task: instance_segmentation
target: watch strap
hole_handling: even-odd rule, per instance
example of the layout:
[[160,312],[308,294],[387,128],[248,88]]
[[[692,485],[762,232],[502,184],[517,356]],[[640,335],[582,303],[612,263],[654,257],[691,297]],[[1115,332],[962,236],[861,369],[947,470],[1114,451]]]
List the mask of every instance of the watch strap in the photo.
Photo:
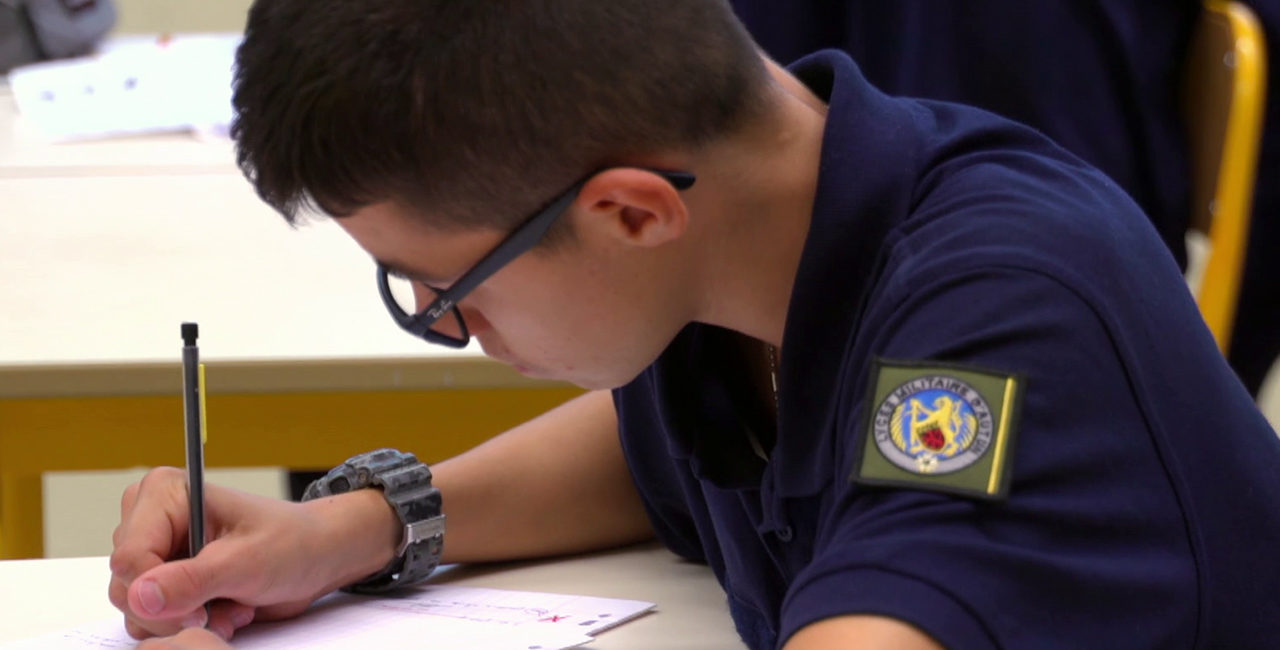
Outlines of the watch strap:
[[444,521],[440,491],[431,484],[431,471],[412,454],[384,448],[352,457],[309,485],[303,496],[304,501],[370,487],[378,487],[397,514],[403,527],[403,537],[396,551],[396,556],[382,571],[342,589],[357,593],[380,593],[427,579],[438,564],[443,549]]

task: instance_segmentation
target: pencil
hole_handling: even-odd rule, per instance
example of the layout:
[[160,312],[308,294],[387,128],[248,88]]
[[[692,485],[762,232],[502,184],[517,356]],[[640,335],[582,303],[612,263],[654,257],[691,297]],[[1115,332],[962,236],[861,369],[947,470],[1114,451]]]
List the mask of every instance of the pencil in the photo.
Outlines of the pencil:
[[185,439],[189,508],[189,557],[195,557],[203,547],[205,540],[205,523],[203,485],[204,463],[203,453],[204,437],[204,395],[203,366],[199,362],[199,352],[197,344],[198,324],[191,322],[181,324],[183,369],[183,399],[185,418]]

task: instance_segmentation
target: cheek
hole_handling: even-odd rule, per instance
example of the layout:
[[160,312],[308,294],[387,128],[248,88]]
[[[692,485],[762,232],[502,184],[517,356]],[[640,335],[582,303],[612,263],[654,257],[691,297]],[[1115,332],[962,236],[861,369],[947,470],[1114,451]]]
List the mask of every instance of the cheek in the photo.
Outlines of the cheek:
[[540,266],[532,264],[517,267],[518,261],[480,286],[473,294],[476,305],[494,328],[504,338],[515,338],[527,333],[555,333],[563,326],[575,319],[584,295],[579,286],[563,273],[550,273]]
[[474,305],[492,331],[491,336],[514,354],[529,361],[543,361],[562,368],[598,367],[623,361],[637,336],[643,334],[645,319],[625,297],[599,273],[600,269],[577,265],[572,267],[512,269],[504,278],[496,276],[474,294]]
[[464,313],[474,334],[494,339],[513,352],[525,354],[546,346],[548,342],[561,337],[559,330],[566,319],[555,310],[556,306],[529,291],[516,289],[510,292],[488,291],[481,295],[474,295],[474,299]]
[[600,330],[609,327],[589,305],[564,296],[538,295],[527,292],[492,306],[484,315],[495,339],[515,356],[529,362],[546,363],[563,368],[588,364],[593,351],[601,345]]

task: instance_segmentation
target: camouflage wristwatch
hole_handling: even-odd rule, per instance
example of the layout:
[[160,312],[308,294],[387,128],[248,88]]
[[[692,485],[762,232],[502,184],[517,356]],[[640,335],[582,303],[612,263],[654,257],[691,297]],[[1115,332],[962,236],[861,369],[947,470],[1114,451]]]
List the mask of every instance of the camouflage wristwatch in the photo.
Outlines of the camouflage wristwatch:
[[342,590],[358,593],[380,593],[421,581],[427,578],[439,563],[442,550],[445,525],[440,491],[431,485],[432,475],[428,467],[411,454],[384,448],[352,457],[309,485],[303,496],[304,501],[370,487],[380,488],[389,504],[393,507],[404,527],[404,536],[391,563],[383,570]]

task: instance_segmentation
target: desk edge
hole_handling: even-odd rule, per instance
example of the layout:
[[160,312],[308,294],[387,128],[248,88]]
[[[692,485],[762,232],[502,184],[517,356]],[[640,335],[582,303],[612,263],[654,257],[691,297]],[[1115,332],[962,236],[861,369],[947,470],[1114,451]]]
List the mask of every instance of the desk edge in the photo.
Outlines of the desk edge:
[[[209,391],[217,393],[262,393],[497,388],[540,388],[565,386],[558,382],[527,378],[503,364],[482,357],[462,358],[411,358],[208,361]],[[151,362],[107,362],[39,364],[0,364],[0,399],[66,397],[181,394],[181,365],[175,361],[171,363]]]

